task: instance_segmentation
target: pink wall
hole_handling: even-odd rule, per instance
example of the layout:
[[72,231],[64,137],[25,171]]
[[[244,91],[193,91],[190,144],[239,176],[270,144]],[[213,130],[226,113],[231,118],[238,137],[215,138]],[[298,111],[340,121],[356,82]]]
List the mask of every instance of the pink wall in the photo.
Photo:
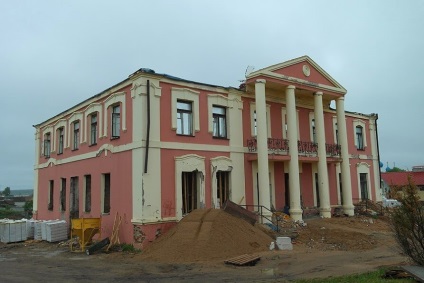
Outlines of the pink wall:
[[328,163],[327,166],[328,175],[329,187],[330,204],[333,205],[338,205],[337,183],[336,168],[335,163]]
[[[102,238],[110,236],[112,232],[112,227],[116,212],[123,217],[119,235],[121,242],[132,243],[132,226],[131,222],[132,214],[132,171],[127,168],[131,168],[132,160],[132,156],[130,151],[112,154],[109,151],[106,157],[104,153],[100,156],[95,158],[45,168],[39,170],[39,175],[38,186],[39,190],[38,205],[38,213],[35,218],[44,220],[53,219],[63,219],[69,222],[70,196],[70,178],[75,176],[79,178],[78,182],[79,192],[79,204],[80,218],[98,217],[102,217]],[[101,179],[103,173],[110,173],[111,183],[111,194],[110,198],[111,206],[111,210],[109,214],[102,214],[101,201]],[[92,182],[91,187],[91,212],[87,213],[84,212],[83,193],[84,175],[90,174]],[[61,178],[66,178],[66,212],[60,212],[60,206]],[[47,211],[49,187],[49,180],[54,180],[54,204],[53,211]]]
[[285,189],[284,170],[284,163],[282,162],[274,162],[274,173],[275,193],[275,203],[276,207],[274,207],[278,210],[283,210],[285,203],[285,193],[286,187]]
[[301,194],[303,201],[303,205],[307,207],[311,207],[314,206],[314,200],[313,191],[315,188],[315,184],[313,183],[312,172],[312,164],[310,163],[302,163],[302,173],[300,174],[301,184],[300,183],[301,189]]
[[[282,68],[274,71],[276,73],[292,77],[299,78],[312,82],[319,83],[325,85],[332,86],[336,86],[317,71],[312,65],[307,62],[302,62],[297,64],[296,64]],[[303,74],[303,65],[305,65],[309,66],[310,70],[311,70],[310,75],[311,76],[307,77]]]
[[[170,142],[192,143],[199,144],[225,145],[229,145],[229,139],[224,139],[214,138],[211,133],[208,132],[208,123],[209,119],[208,106],[208,100],[207,95],[213,92],[194,88],[190,88],[193,90],[199,92],[199,112],[200,132],[194,132],[195,136],[189,136],[177,135],[175,130],[172,129],[172,105],[171,101],[172,97],[172,88],[174,87],[181,88],[181,85],[170,84],[161,82],[160,85],[162,91],[160,108],[161,116],[161,141]],[[229,128],[232,125],[226,124]],[[224,95],[221,92],[220,95]]]
[[[104,114],[105,108],[103,104],[107,97],[94,101],[93,103],[101,103],[103,114],[97,116],[98,122],[98,130],[97,145],[90,145],[90,120],[87,125],[87,118],[84,111],[87,106],[82,107],[76,110],[75,113],[82,111],[83,115],[83,119],[80,122],[80,129],[81,141],[83,133],[86,137],[86,143],[80,143],[78,150],[73,150],[73,146],[72,133],[69,138],[69,130],[73,131],[72,126],[68,122],[65,127],[65,140],[70,142],[70,146],[64,149],[63,154],[57,154],[58,146],[58,135],[52,133],[52,144],[51,148],[53,149],[53,142],[56,142],[56,152],[51,154],[50,157],[58,160],[90,152],[99,150],[102,145],[106,144],[110,144],[114,146],[118,145],[127,144],[132,142],[132,120],[133,112],[131,93],[131,84],[116,91],[117,92],[126,92],[125,98],[126,104],[125,110],[126,124],[126,131],[123,131],[122,126],[122,105],[121,108],[121,130],[119,139],[111,139],[111,107],[107,108],[108,114],[108,133],[106,138],[99,138],[99,133],[103,133],[104,123]],[[43,136],[46,132],[40,131],[40,152],[39,163],[43,163],[47,161],[46,157],[42,156],[41,154],[43,146]],[[72,115],[72,113],[62,118],[68,121],[68,120]],[[54,126],[54,122],[45,126]]]

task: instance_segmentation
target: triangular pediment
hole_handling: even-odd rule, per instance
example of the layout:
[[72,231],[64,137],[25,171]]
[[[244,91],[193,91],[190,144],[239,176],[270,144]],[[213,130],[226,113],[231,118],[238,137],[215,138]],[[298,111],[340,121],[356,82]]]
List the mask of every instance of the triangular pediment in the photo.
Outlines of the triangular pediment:
[[290,81],[303,82],[310,85],[314,85],[341,93],[346,93],[346,89],[334,79],[323,69],[308,56],[303,56],[298,58],[264,68],[253,72],[247,75],[247,79],[259,76],[266,76],[278,78]]

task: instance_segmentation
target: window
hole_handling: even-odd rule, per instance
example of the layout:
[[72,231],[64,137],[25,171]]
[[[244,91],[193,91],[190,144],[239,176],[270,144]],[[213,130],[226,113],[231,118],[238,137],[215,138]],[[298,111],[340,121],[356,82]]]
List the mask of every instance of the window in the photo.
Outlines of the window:
[[110,174],[108,173],[102,175],[103,179],[103,202],[102,213],[110,213],[111,206],[110,205],[110,184],[111,186],[110,179]]
[[58,154],[62,154],[63,153],[64,145],[64,129],[62,126],[60,129],[59,127],[58,134]]
[[44,137],[44,155],[46,158],[50,157],[51,149],[51,135],[50,133],[46,133]]
[[312,119],[311,123],[312,131],[312,141],[313,143],[317,143],[316,130],[315,123],[315,119]]
[[335,128],[335,134],[336,144],[339,145],[339,137],[338,126],[336,122],[334,126]]
[[53,209],[54,192],[54,182],[55,181],[51,180],[49,182],[49,187],[48,204],[48,210],[52,211]]
[[77,177],[71,177],[70,180],[70,217],[73,218],[79,218],[79,187],[78,182],[79,184],[79,178]]
[[226,122],[226,108],[224,107],[217,106],[213,106],[213,135],[214,137],[225,138],[227,137]]
[[256,110],[254,110],[253,115],[253,134],[256,138],[257,134],[257,117]]
[[77,150],[79,148],[80,130],[80,125],[79,121],[77,121],[73,123],[73,131],[74,129],[73,136],[73,150]]
[[223,208],[225,203],[229,198],[229,191],[230,191],[229,187],[230,181],[229,183],[230,173],[229,171],[218,171],[217,174],[217,198],[219,206],[219,207]]
[[117,106],[113,106],[112,111],[112,138],[119,138],[120,136],[120,105],[115,105]]
[[60,197],[61,211],[66,211],[66,178],[61,178],[61,192]]
[[356,141],[357,141],[356,145],[358,150],[364,150],[364,146],[363,133],[363,127],[361,126],[356,126]]
[[368,188],[367,173],[360,173],[360,182],[361,196],[363,200],[368,199]]
[[192,103],[187,101],[182,101],[178,100],[177,103],[177,134],[184,135],[192,135],[193,133],[193,128],[192,124],[193,118],[192,107]]
[[91,118],[90,135],[90,145],[94,145],[97,144],[97,116],[98,115],[94,114],[90,116]]
[[198,208],[198,199],[197,176],[197,171],[192,171],[194,172],[182,172],[182,206],[183,204],[182,211],[183,215],[187,214],[194,210]]
[[85,192],[84,211],[86,212],[90,212],[91,210],[91,175],[85,175]]

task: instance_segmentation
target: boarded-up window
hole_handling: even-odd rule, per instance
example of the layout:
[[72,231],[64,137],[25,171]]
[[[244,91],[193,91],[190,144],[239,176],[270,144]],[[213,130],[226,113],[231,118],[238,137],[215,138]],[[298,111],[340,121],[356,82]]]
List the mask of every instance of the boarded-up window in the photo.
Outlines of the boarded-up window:
[[107,174],[103,174],[103,183],[104,181],[103,188],[103,213],[110,213],[111,206],[110,203],[110,188],[111,182],[110,175],[108,172]]
[[84,205],[85,207],[84,211],[86,212],[90,212],[91,210],[91,175],[85,175],[85,201]]
[[61,211],[66,211],[66,178],[61,178],[61,190],[60,199],[61,207]]
[[54,182],[55,181],[51,180],[49,182],[49,187],[48,204],[48,210],[52,211],[53,209],[54,192]]

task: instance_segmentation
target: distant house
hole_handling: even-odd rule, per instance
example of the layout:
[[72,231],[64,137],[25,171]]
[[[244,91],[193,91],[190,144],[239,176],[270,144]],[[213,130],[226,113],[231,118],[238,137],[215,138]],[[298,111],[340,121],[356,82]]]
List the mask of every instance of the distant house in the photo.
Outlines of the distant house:
[[381,173],[381,177],[382,177],[384,183],[383,187],[390,187],[388,188],[399,187],[404,186],[408,184],[408,176],[410,176],[412,181],[417,187],[419,191],[418,192],[419,196],[422,201],[424,201],[424,171],[414,170],[416,171],[396,172],[387,172]]
[[[34,193],[34,218],[39,219],[66,219],[84,217],[102,217],[102,236],[110,236],[116,212],[123,217],[120,233],[121,242],[146,243],[167,230],[193,210],[199,208],[220,208],[227,199],[255,210],[261,206],[278,210],[288,209],[293,220],[302,220],[304,209],[317,208],[322,217],[331,217],[333,207],[343,206],[345,214],[354,215],[354,203],[362,199],[381,201],[377,124],[378,115],[345,111],[345,89],[307,55],[246,74],[246,81],[238,88],[218,86],[183,79],[143,68],[104,91],[35,126],[36,151]],[[269,209],[263,212],[271,216]]]

